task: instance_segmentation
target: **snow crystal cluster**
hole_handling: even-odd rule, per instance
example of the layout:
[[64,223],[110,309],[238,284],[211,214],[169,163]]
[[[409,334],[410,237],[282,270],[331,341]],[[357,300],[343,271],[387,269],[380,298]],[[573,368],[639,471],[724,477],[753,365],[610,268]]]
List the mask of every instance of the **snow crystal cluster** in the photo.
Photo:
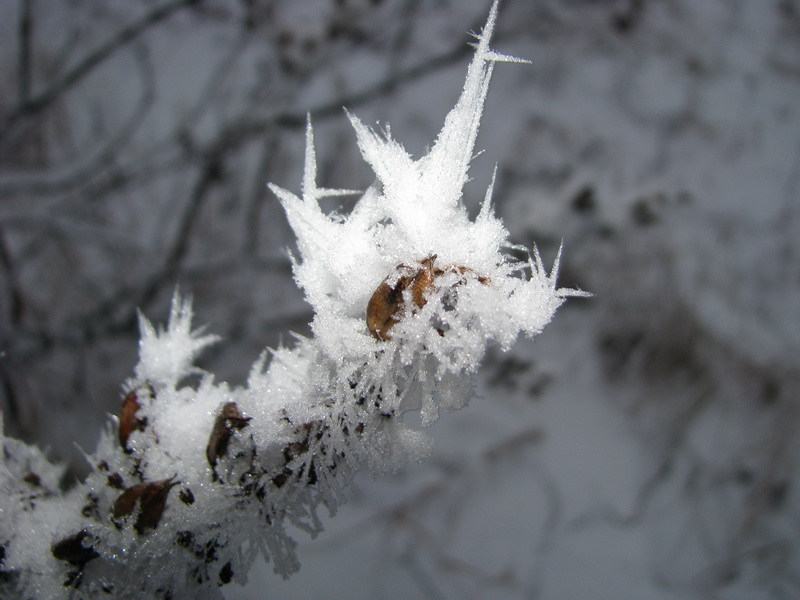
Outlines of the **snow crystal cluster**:
[[267,352],[255,363],[245,387],[232,388],[193,366],[197,354],[217,338],[192,329],[190,303],[176,295],[166,329],[157,329],[141,316],[140,360],[127,384],[121,414],[107,430],[89,460],[93,470],[85,482],[65,494],[58,490],[61,473],[36,450],[4,437],[0,464],[0,591],[23,598],[94,597],[135,598],[220,597],[219,585],[243,580],[258,554],[272,560],[276,571],[286,576],[299,567],[287,525],[315,534],[322,528],[317,511],[322,505],[332,514],[344,499],[354,470],[364,463],[377,473],[426,456],[432,447],[428,436],[403,420],[408,411],[420,411],[423,426],[435,421],[440,411],[463,407],[472,392],[470,374],[475,371],[489,342],[508,347],[521,333],[532,335],[540,331],[566,296],[580,293],[556,288],[555,269],[547,274],[536,252],[524,262],[510,257],[506,230],[491,210],[491,184],[477,218],[470,220],[461,199],[494,62],[516,60],[488,48],[498,8],[495,2],[476,49],[461,96],[429,153],[416,161],[388,134],[377,134],[351,115],[360,149],[378,177],[348,215],[324,213],[319,199],[353,192],[317,187],[312,126],[308,123],[304,181],[300,197],[273,185],[297,236],[300,256],[293,260],[296,280],[314,309],[313,339],[298,338],[294,346]]
[[[315,311],[313,330],[321,361],[328,363],[337,380],[350,382],[356,389],[334,391],[338,403],[369,395],[387,413],[398,415],[407,410],[421,408],[425,425],[436,419],[438,406],[457,409],[465,400],[461,388],[454,398],[445,382],[475,370],[489,341],[499,342],[506,349],[521,333],[538,334],[571,290],[556,290],[555,272],[547,274],[537,254],[524,263],[509,257],[508,233],[491,208],[492,181],[478,216],[471,222],[461,198],[495,61],[524,62],[489,49],[497,8],[495,2],[470,64],[463,92],[428,154],[415,161],[387,131],[381,136],[350,114],[361,152],[378,177],[375,185],[366,191],[349,215],[325,214],[318,203],[321,197],[350,194],[349,190],[317,188],[313,133],[309,122],[302,198],[276,186],[270,186],[282,201],[297,239],[301,256],[294,264],[295,277]],[[374,329],[369,322],[372,316],[377,323]]]

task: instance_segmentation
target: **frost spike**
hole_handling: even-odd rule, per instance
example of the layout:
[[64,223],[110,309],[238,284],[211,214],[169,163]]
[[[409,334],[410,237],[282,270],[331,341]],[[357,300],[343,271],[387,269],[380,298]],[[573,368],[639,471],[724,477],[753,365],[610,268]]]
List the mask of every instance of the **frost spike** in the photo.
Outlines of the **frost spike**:
[[306,139],[306,148],[304,166],[304,175],[301,190],[302,188],[303,199],[307,202],[315,198],[316,194],[316,159],[313,130],[310,115],[307,116]]
[[509,55],[500,53],[490,50],[486,54],[485,60],[495,62],[504,62],[526,64],[532,64],[532,61]]
[[491,212],[491,200],[496,180],[497,170],[497,165],[495,165],[492,175],[491,181],[488,187],[478,216],[475,222],[481,221],[485,221],[489,219]]
[[363,123],[359,118],[345,109],[347,115],[356,133],[358,145],[364,159],[372,168],[384,188],[384,194],[389,194],[405,182],[414,178],[414,161],[400,144],[391,138],[389,129],[381,136]]
[[468,68],[466,80],[460,97],[455,106],[447,115],[445,123],[425,161],[423,190],[436,188],[436,195],[446,198],[442,201],[451,206],[456,206],[461,195],[463,186],[466,182],[469,165],[474,153],[474,148],[490,80],[492,75],[494,62],[498,61],[523,63],[527,61],[494,52],[489,46],[496,22],[499,0],[495,0],[492,5],[489,16],[481,34],[476,35],[475,54]]
[[146,381],[151,384],[168,385],[187,375],[198,371],[192,364],[193,360],[202,349],[218,341],[219,337],[215,335],[203,335],[204,327],[192,331],[192,305],[191,298],[182,298],[177,289],[171,301],[170,315],[166,329],[162,327],[156,328],[139,312],[140,342],[140,362],[136,368],[136,379],[140,382]]
[[535,270],[537,274],[547,277],[547,273],[544,266],[538,247],[534,243],[533,248],[533,257],[535,260]]
[[316,182],[317,168],[313,130],[310,115],[307,116],[306,139],[306,149],[304,167],[304,173],[302,185],[302,193],[304,202],[309,203],[316,202],[321,198],[326,197],[359,194],[362,192],[356,190],[321,188],[317,187]]
[[549,275],[548,278],[550,281],[552,287],[555,288],[557,282],[557,278],[560,265],[561,256],[563,247],[563,239],[562,239]]

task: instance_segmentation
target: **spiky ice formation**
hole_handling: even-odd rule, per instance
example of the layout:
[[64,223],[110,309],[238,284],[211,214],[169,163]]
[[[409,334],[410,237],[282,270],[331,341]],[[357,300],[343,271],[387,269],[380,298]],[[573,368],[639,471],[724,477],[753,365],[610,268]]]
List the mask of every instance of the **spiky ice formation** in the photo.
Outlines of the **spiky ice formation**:
[[[350,194],[350,190],[317,188],[313,129],[309,120],[306,132],[305,170],[301,198],[275,185],[270,186],[282,202],[297,238],[300,257],[294,261],[295,277],[315,311],[313,329],[317,345],[342,378],[358,383],[358,397],[380,388],[382,409],[396,414],[422,407],[424,423],[435,419],[440,404],[453,409],[466,400],[434,393],[436,379],[475,371],[489,342],[497,342],[506,349],[522,333],[533,336],[547,324],[564,298],[581,292],[556,288],[557,262],[548,274],[535,250],[524,263],[508,255],[508,232],[491,209],[492,180],[477,218],[470,220],[462,200],[462,188],[466,182],[490,80],[495,62],[527,62],[494,51],[489,47],[497,15],[497,1],[478,40],[462,93],[428,154],[416,160],[388,133],[378,134],[349,113],[361,152],[377,176],[376,184],[365,192],[348,216],[324,213],[319,202],[322,197]],[[392,334],[370,331],[368,310],[383,310]],[[383,304],[373,299],[385,280]]]

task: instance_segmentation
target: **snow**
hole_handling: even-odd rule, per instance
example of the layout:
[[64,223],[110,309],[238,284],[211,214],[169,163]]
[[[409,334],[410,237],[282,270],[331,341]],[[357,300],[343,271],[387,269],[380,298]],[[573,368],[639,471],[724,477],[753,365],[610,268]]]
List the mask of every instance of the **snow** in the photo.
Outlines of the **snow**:
[[178,384],[180,380],[194,372],[192,365],[202,349],[218,341],[219,337],[215,335],[200,336],[198,332],[191,329],[192,310],[190,299],[183,299],[177,291],[173,298],[169,319],[169,324],[166,330],[162,328],[156,329],[143,315],[139,314],[140,328],[140,360],[135,372],[138,380],[147,381],[169,387]]

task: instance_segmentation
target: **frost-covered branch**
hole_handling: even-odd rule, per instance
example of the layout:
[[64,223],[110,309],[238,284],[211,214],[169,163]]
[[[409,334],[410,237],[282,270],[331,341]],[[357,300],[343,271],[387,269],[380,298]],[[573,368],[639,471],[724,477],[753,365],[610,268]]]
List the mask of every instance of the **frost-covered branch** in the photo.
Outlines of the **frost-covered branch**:
[[125,385],[121,416],[104,431],[96,451],[86,457],[93,469],[84,482],[66,493],[59,490],[60,468],[49,463],[40,451],[4,437],[0,467],[0,590],[20,598],[96,597],[139,598],[219,597],[218,587],[231,581],[244,582],[248,569],[260,554],[272,560],[276,571],[286,577],[300,567],[287,525],[315,534],[321,530],[320,507],[333,514],[346,497],[354,471],[365,464],[377,474],[429,455],[432,444],[426,433],[405,423],[404,414],[420,410],[423,427],[435,421],[440,411],[461,408],[472,396],[472,378],[490,342],[507,349],[521,334],[536,335],[567,296],[581,292],[556,288],[557,262],[548,273],[535,250],[525,262],[510,257],[507,231],[491,209],[491,184],[477,218],[470,220],[461,198],[495,61],[521,61],[495,52],[489,46],[497,11],[496,2],[476,46],[463,91],[429,153],[415,161],[387,131],[380,135],[349,114],[363,156],[376,172],[377,183],[364,193],[349,215],[323,213],[319,200],[353,191],[317,187],[313,127],[307,123],[305,168],[301,196],[272,185],[298,238],[299,255],[293,258],[295,278],[314,310],[313,338],[297,337],[293,346],[264,353],[252,367],[246,386],[233,388],[194,366],[197,355],[218,338],[192,328],[191,302],[175,294],[167,328],[157,328],[140,315],[141,347],[133,376]]

